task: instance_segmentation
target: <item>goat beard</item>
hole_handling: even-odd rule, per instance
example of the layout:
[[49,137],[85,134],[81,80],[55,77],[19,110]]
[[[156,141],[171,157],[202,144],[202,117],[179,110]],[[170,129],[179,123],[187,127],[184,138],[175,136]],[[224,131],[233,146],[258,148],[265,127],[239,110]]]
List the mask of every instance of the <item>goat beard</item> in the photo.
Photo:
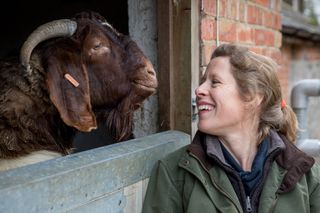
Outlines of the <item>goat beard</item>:
[[113,135],[116,141],[118,142],[126,140],[131,139],[133,134],[133,121],[134,107],[131,103],[130,97],[129,97],[120,102],[117,107],[109,111],[104,113],[98,120],[103,121],[99,119],[103,119],[107,127]]

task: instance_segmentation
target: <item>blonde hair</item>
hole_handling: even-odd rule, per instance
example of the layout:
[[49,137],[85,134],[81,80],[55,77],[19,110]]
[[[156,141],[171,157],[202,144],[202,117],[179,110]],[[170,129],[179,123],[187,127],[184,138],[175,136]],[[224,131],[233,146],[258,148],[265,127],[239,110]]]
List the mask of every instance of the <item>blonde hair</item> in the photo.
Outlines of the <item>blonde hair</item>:
[[[259,139],[262,140],[268,134],[270,129],[273,129],[287,137],[290,141],[295,142],[297,135],[297,118],[291,107],[287,105],[283,107],[280,105],[283,99],[279,80],[276,73],[277,68],[277,64],[270,58],[250,51],[246,48],[232,44],[223,44],[216,48],[212,55],[211,59],[221,56],[224,57],[229,57],[232,73],[237,83],[239,90],[239,94],[244,101],[250,101],[258,94],[262,95],[263,99],[260,105],[259,128]],[[247,98],[249,94],[250,99]]]

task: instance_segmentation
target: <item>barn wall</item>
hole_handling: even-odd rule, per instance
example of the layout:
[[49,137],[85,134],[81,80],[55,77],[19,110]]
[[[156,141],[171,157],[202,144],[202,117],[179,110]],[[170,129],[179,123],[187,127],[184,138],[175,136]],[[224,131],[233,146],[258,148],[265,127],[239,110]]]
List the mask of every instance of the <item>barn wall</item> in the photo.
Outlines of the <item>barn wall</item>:
[[[157,17],[156,8],[156,1],[144,0],[128,0],[129,29],[129,33],[133,40],[135,40],[144,52],[150,59],[157,73],[157,30],[156,15]],[[148,135],[154,133],[158,131],[158,98],[157,93],[144,101],[143,106],[135,112],[134,116],[135,124],[134,135],[137,137]]]
[[128,17],[126,0],[108,1],[95,0],[87,1],[77,0],[65,1],[61,0],[47,1],[31,0],[25,1],[13,0],[8,2],[0,7],[1,38],[0,43],[0,57],[10,55],[17,55],[22,44],[30,33],[42,24],[57,19],[66,18],[70,18],[81,11],[92,10],[99,13],[106,18],[108,22],[121,33],[128,34]]

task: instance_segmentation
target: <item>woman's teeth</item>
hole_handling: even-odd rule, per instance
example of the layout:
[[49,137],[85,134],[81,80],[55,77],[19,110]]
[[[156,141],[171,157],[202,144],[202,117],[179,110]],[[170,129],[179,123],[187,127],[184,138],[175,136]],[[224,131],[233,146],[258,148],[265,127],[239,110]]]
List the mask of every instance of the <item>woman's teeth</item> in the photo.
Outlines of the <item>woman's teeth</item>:
[[209,105],[202,105],[198,106],[198,108],[199,111],[205,110],[209,110],[209,111],[213,109],[213,106]]

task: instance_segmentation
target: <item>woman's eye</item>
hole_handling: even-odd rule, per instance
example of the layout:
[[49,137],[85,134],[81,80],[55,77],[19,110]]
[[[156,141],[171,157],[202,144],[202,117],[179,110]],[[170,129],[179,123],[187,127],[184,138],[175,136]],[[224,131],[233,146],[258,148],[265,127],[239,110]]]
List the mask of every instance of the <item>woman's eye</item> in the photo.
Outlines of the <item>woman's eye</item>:
[[214,80],[211,81],[211,86],[213,87],[217,86],[218,82],[219,83],[221,82]]

